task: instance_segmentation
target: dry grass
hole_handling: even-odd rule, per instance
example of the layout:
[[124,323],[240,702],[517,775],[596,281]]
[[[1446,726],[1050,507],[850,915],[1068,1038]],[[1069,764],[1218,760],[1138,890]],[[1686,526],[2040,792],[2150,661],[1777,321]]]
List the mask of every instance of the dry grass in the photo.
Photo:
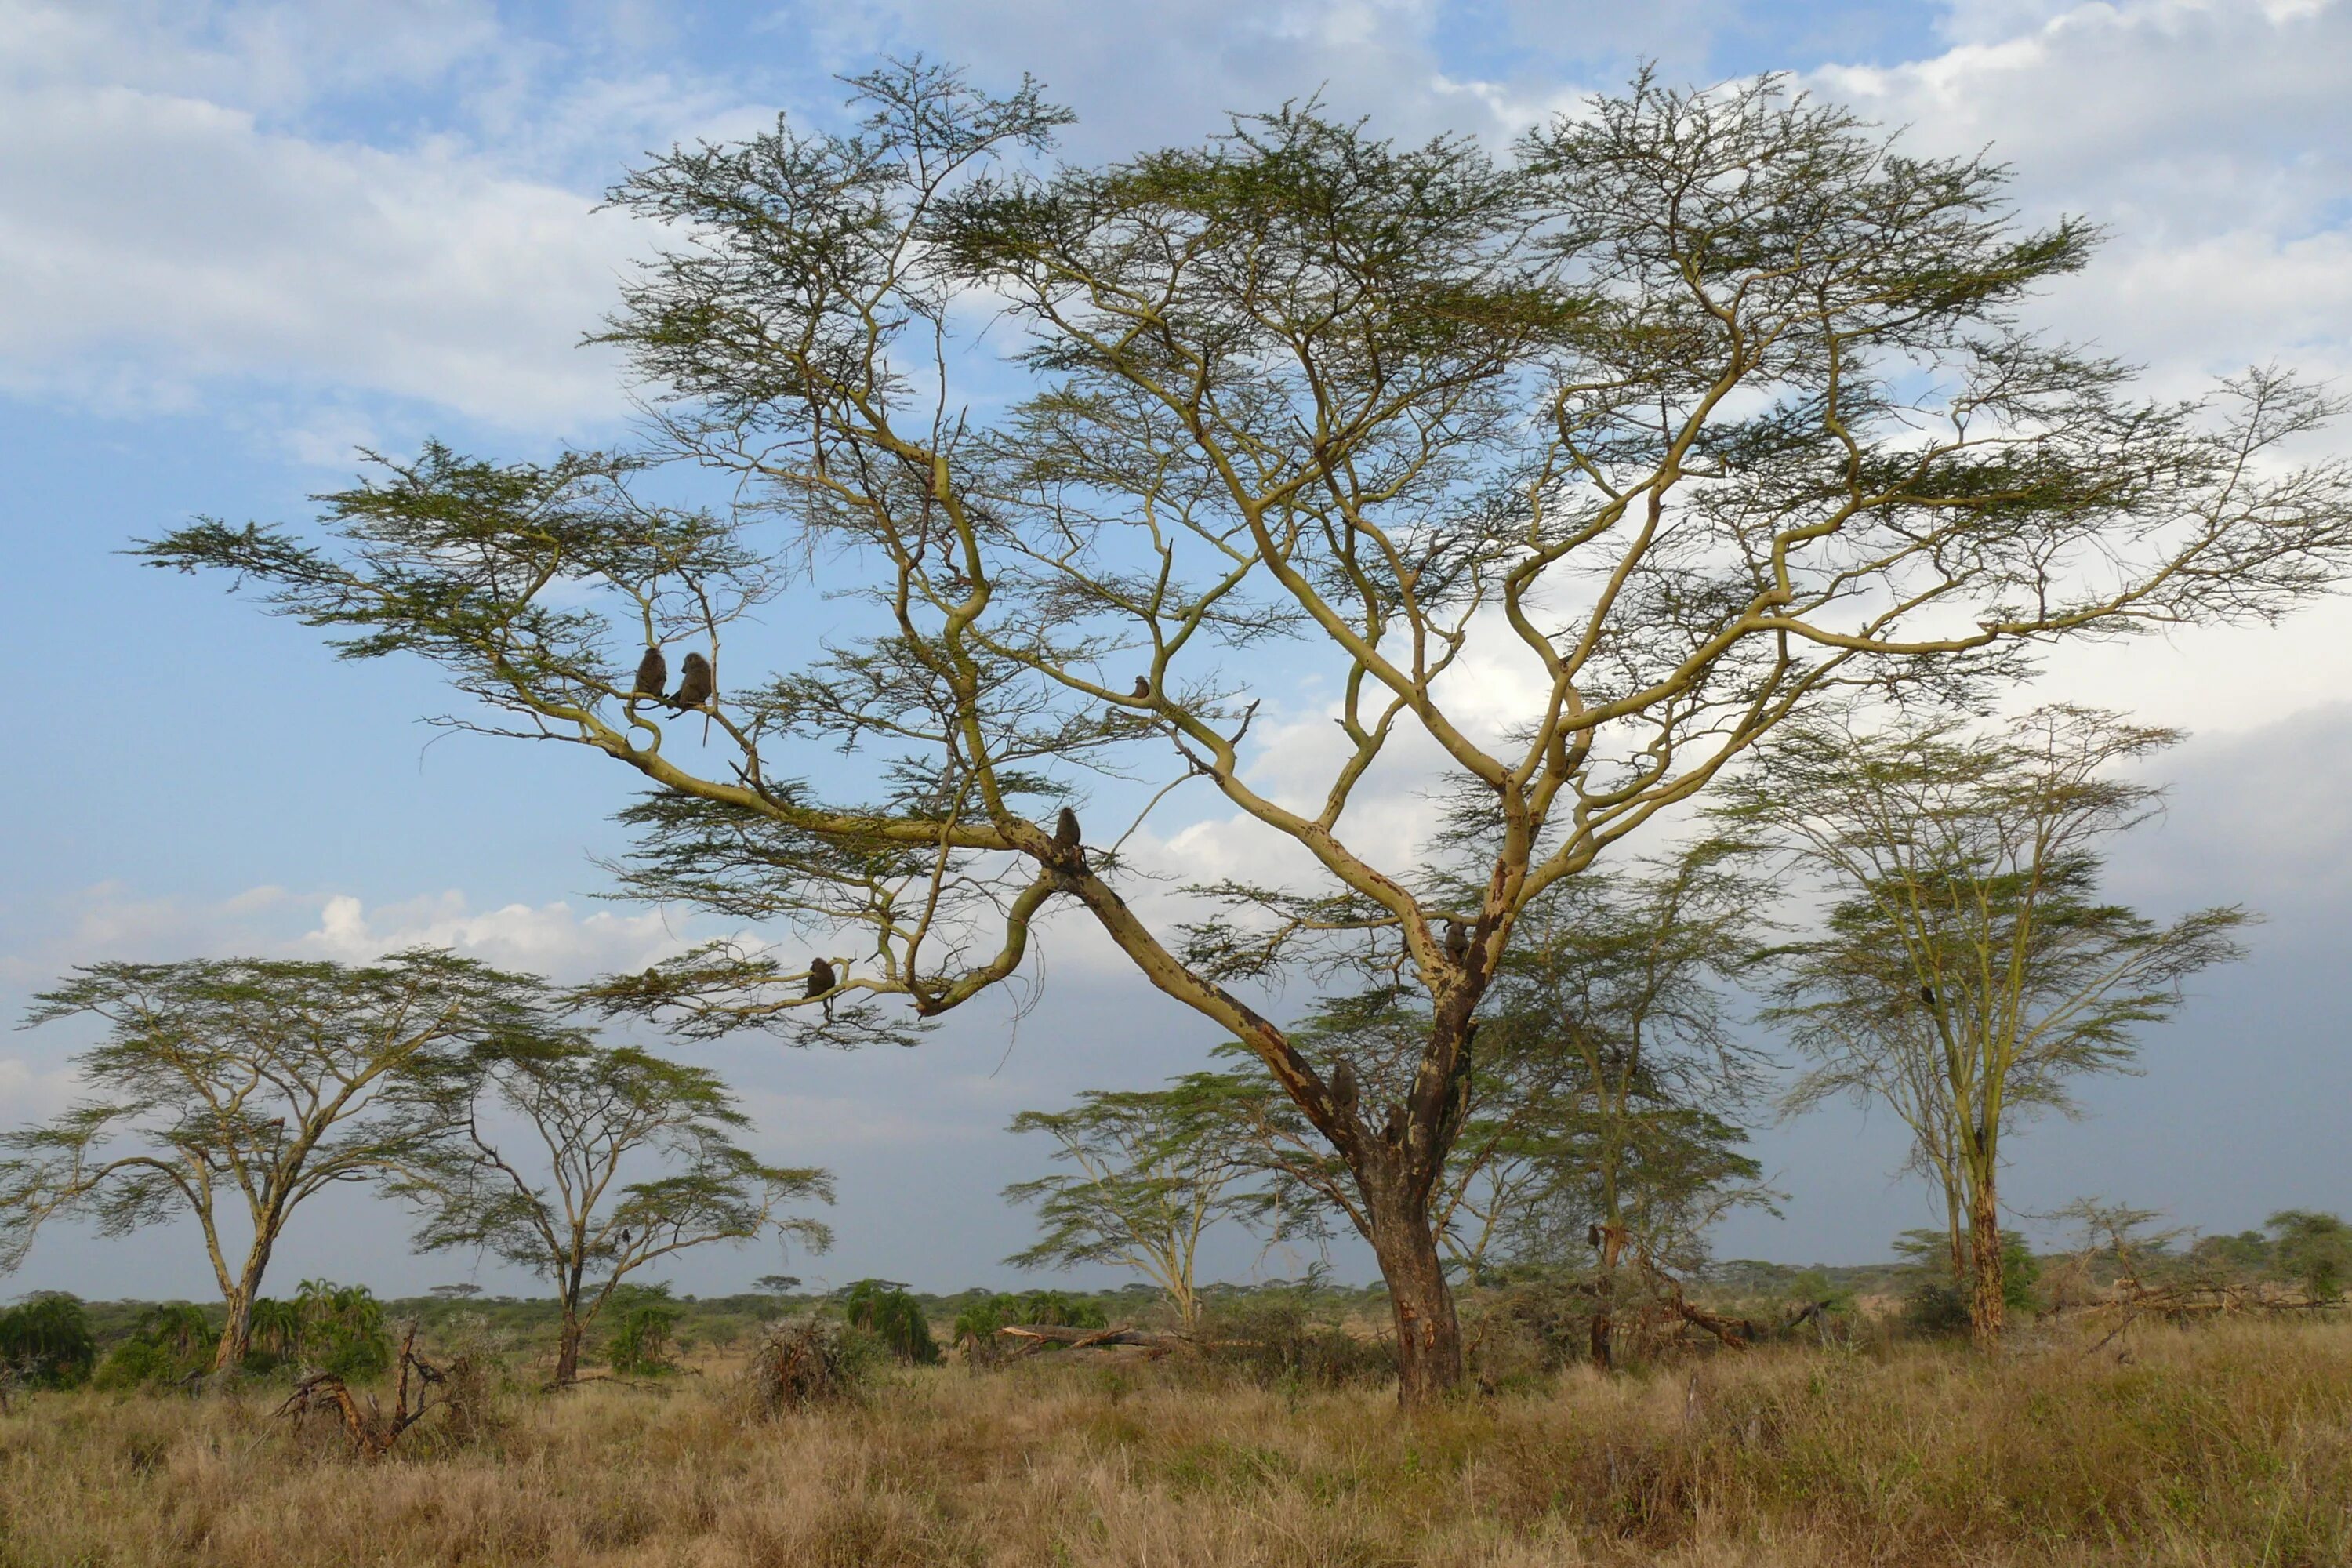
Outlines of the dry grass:
[[898,1374],[858,1406],[752,1423],[717,1377],[649,1390],[594,1384],[561,1398],[509,1393],[496,1435],[467,1448],[425,1441],[380,1465],[355,1462],[324,1426],[299,1436],[268,1417],[268,1395],[197,1400],[72,1394],[26,1396],[0,1423],[0,1565],[457,1563],[904,1565],[1557,1564],[2340,1564],[2352,1561],[2352,1324],[2145,1331],[2117,1356],[2025,1351],[1995,1364],[1916,1346],[1865,1355],[1787,1349],[1615,1381],[1572,1373],[1544,1391],[1475,1401],[1407,1423],[1381,1391],[1284,1394],[1139,1369],[1046,1366]]

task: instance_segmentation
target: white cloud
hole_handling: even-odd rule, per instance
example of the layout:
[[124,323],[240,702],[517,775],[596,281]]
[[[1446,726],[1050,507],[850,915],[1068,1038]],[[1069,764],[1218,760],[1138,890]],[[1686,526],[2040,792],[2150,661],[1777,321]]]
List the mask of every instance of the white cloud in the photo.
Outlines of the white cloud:
[[1810,86],[1906,133],[1914,148],[1953,154],[1986,149],[2013,168],[2019,201],[2031,214],[2081,213],[2110,230],[2110,244],[2084,277],[2053,292],[2042,315],[2060,331],[2153,366],[2174,391],[2186,380],[2276,358],[2324,371],[2352,365],[2352,294],[2343,197],[2352,180],[2352,100],[2344,62],[2352,57],[2352,7],[2336,0],[2291,6],[2242,0],[2154,0],[2057,7],[2027,0],[1956,5],[1953,31],[1965,41],[1936,58],[1889,68],[1827,68],[1811,74]]
[[113,88],[48,87],[0,97],[0,132],[12,153],[0,166],[0,269],[11,277],[11,309],[0,317],[0,375],[19,393],[52,388],[97,398],[115,385],[138,385],[151,401],[193,383],[249,378],[413,398],[504,426],[541,431],[611,420],[625,408],[614,358],[574,346],[606,307],[633,242],[628,224],[613,215],[592,215],[579,193],[508,176],[463,152],[435,145],[403,154],[265,132],[247,113],[197,100]]
[[360,899],[343,893],[325,899],[316,927],[291,943],[293,952],[358,963],[414,946],[446,947],[501,967],[530,971],[573,982],[602,971],[640,969],[686,948],[690,942],[662,910],[630,914],[601,910],[583,917],[562,900],[532,907],[520,902],[476,911],[463,893],[454,889],[368,910]]
[[112,960],[142,962],[239,955],[318,957],[355,963],[415,946],[446,947],[488,963],[572,983],[601,972],[645,967],[691,944],[684,921],[663,910],[593,910],[583,914],[563,900],[476,909],[465,893],[453,889],[370,907],[357,895],[259,887],[213,901],[142,895],[116,882],[84,889],[39,911],[19,910],[17,928],[0,936],[0,986],[30,990],[76,964]]

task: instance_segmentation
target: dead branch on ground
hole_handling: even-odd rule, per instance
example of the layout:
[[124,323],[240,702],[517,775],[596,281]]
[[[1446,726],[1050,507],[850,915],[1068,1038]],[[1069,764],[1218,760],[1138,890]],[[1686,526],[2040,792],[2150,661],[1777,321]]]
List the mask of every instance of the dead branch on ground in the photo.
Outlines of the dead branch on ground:
[[[416,1323],[407,1324],[398,1356],[394,1405],[388,1418],[373,1394],[366,1396],[365,1410],[341,1376],[331,1373],[314,1373],[300,1381],[276,1414],[299,1423],[312,1410],[332,1406],[338,1413],[360,1456],[370,1459],[380,1458],[429,1410],[442,1402],[431,1399],[428,1389],[445,1384],[445,1373],[415,1352]],[[416,1399],[411,1405],[412,1385]]]

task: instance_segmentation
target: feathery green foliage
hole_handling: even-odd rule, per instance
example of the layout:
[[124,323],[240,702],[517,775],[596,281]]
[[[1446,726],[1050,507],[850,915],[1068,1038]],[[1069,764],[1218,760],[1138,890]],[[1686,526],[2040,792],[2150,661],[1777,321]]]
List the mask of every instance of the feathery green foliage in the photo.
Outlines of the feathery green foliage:
[[870,1278],[852,1283],[844,1292],[840,1306],[848,1323],[873,1334],[885,1349],[898,1361],[915,1364],[936,1364],[941,1356],[922,1309],[901,1284]]
[[[525,1025],[543,1002],[540,982],[422,948],[364,965],[241,959],[88,965],[36,999],[28,1025],[89,1016],[105,1028],[100,1043],[75,1057],[87,1098],[55,1121],[0,1135],[0,1270],[16,1267],[49,1219],[83,1216],[110,1237],[183,1215],[194,1220],[226,1308],[212,1370],[238,1365],[250,1344],[250,1315],[270,1258],[300,1205],[340,1184],[394,1182],[423,1162],[450,1129],[437,1111],[440,1086],[468,1049]],[[221,1224],[238,1209],[249,1235],[242,1259],[226,1252]]]
[[37,1387],[71,1387],[88,1379],[96,1362],[96,1346],[87,1311],[78,1298],[60,1292],[40,1292],[13,1306],[0,1309],[0,1374],[12,1375]]

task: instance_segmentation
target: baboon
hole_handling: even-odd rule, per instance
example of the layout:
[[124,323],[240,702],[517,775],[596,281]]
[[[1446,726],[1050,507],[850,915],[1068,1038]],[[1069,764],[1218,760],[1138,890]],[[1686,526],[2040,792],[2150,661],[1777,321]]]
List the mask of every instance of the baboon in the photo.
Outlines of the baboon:
[[659,647],[647,647],[635,673],[632,698],[648,698],[658,701],[664,697],[667,670],[666,657]]
[[1920,992],[1921,1000],[1927,1007],[1934,1008],[1937,1003],[1937,994],[1932,986],[1923,985]]
[[1058,812],[1054,841],[1064,858],[1083,868],[1085,863],[1081,842],[1081,831],[1078,820],[1073,809],[1066,805]]
[[1138,700],[1147,700],[1150,695],[1150,681],[1148,676],[1137,676],[1131,695]]
[[1344,1113],[1351,1113],[1358,1101],[1359,1090],[1355,1074],[1350,1063],[1342,1058],[1331,1069],[1328,1082],[1331,1100]]
[[1449,918],[1447,921],[1444,946],[1448,958],[1456,964],[1462,963],[1467,956],[1470,939],[1468,929],[1457,919]]
[[685,656],[681,678],[677,689],[668,700],[673,712],[703,707],[710,702],[715,694],[715,685],[711,665],[699,652],[689,652]]
[[831,993],[837,987],[838,982],[835,970],[826,958],[819,956],[813,959],[809,968],[804,996],[809,999],[822,998],[824,1015],[828,1022],[834,1017]]

